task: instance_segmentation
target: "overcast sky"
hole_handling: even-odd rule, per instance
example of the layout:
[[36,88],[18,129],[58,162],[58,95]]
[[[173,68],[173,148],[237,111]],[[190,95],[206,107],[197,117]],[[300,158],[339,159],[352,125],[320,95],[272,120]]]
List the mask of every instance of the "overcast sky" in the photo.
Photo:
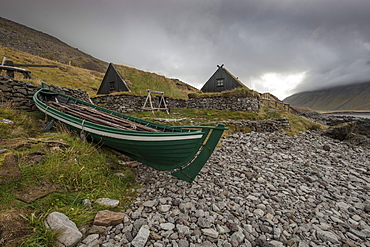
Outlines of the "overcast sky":
[[318,89],[323,87],[368,81],[370,80],[370,0],[31,0],[1,0],[0,16],[44,32],[56,37],[70,45],[106,62],[129,65],[139,69],[164,75],[171,78],[177,78],[200,89],[221,64],[247,86],[259,92],[269,91],[281,99],[297,92]]

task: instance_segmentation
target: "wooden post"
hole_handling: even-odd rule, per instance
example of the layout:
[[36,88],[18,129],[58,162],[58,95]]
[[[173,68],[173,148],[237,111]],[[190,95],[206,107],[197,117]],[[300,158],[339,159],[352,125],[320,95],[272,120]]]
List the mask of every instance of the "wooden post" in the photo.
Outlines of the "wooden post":
[[[154,90],[147,89],[148,93],[147,97],[142,108],[142,109],[147,110],[151,110],[154,115],[154,110],[166,110],[167,114],[169,114],[167,105],[166,104],[164,97],[164,92],[152,91]],[[160,94],[161,96],[158,106],[159,107],[153,107],[152,99],[151,95],[152,93],[156,94]],[[150,106],[148,107],[146,106],[149,101]],[[163,102],[163,107],[161,107],[162,105]]]

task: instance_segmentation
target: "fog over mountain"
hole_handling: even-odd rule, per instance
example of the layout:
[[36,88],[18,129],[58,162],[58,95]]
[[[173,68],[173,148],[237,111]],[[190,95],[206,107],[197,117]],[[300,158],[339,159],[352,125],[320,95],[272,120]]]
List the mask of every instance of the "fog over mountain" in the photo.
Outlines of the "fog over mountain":
[[268,91],[282,99],[291,94],[302,91],[319,89],[324,87],[362,82],[370,80],[370,1],[366,0],[248,0],[244,1],[230,0],[156,0],[112,0],[108,1],[94,0],[67,0],[61,1],[39,0],[18,0],[1,3],[0,16],[20,23],[52,35],[74,47],[105,61],[128,65],[179,79],[200,88],[217,69],[216,65],[222,64],[247,86],[260,92]]

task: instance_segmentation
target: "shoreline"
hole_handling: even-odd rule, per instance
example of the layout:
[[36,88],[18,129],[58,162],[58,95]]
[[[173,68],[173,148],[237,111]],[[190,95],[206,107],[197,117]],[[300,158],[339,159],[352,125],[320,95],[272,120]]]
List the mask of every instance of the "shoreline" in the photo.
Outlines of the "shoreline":
[[331,111],[329,112],[318,112],[321,114],[328,116],[352,117],[357,117],[369,119],[370,117],[370,111]]
[[345,110],[341,111],[318,111],[318,113],[328,115],[346,114],[354,114],[358,115],[356,114],[370,115],[370,111],[362,110],[349,110],[347,111]]
[[125,211],[125,219],[121,224],[108,226],[100,235],[93,232],[85,238],[92,239],[104,246],[127,245],[141,241],[142,245],[159,247],[170,246],[230,246],[367,246],[370,239],[370,195],[368,189],[370,181],[368,166],[370,166],[368,148],[356,147],[325,137],[318,131],[308,131],[299,136],[289,136],[281,132],[265,133],[254,132],[248,133],[236,133],[222,139],[222,144],[215,151],[194,182],[190,184],[171,177],[169,173],[138,165],[136,174],[138,183],[143,186],[132,207]]
[[327,116],[344,117],[348,117],[359,118],[370,119],[370,113],[358,113],[354,112],[350,113],[349,112],[347,113],[331,113],[323,114]]

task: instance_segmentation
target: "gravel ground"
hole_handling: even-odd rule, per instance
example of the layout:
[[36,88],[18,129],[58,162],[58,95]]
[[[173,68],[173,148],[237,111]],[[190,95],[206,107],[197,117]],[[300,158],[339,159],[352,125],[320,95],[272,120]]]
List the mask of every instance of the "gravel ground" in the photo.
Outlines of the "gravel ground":
[[223,139],[207,163],[193,183],[181,181],[164,172],[160,172],[143,165],[137,168],[137,179],[143,186],[135,203],[126,213],[123,223],[108,227],[104,234],[94,235],[94,241],[79,246],[181,246],[318,246],[370,246],[370,153],[368,148],[354,146],[325,137],[318,132],[305,132],[298,136],[289,136],[281,132],[267,133],[237,133]]

